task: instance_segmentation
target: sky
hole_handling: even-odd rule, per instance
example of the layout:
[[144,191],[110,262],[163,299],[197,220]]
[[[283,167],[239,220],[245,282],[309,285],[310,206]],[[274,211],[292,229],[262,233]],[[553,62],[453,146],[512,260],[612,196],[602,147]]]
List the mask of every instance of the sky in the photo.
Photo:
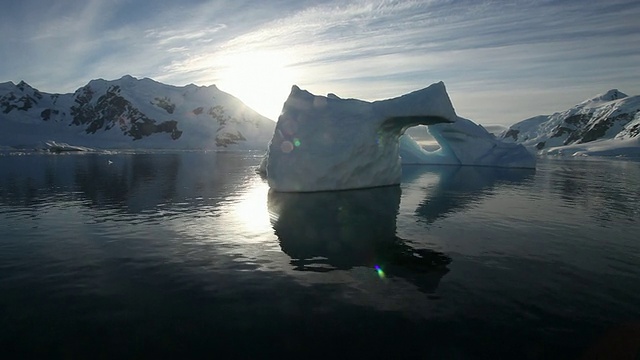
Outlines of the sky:
[[636,0],[543,1],[425,0],[421,1],[361,0],[354,1],[332,0],[190,0],[178,1],[156,0],[23,0],[6,2],[0,15],[0,82],[23,80],[41,91],[52,93],[69,93],[97,78],[112,80],[128,74],[141,78],[146,77],[172,85],[213,85],[238,97],[261,114],[276,120],[293,84],[316,94],[333,93],[344,98],[356,98],[370,101],[395,97],[443,80],[458,115],[484,125],[511,124],[529,117],[563,110],[614,87],[629,95],[640,95],[640,2]]

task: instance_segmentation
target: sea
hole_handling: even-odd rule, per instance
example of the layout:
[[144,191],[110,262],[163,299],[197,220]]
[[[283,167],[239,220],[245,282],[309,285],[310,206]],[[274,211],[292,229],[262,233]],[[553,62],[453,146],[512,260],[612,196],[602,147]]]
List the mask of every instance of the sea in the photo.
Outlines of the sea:
[[349,191],[312,193],[274,193],[255,170],[263,154],[256,152],[123,152],[64,154],[6,153],[0,156],[0,358],[79,359],[207,358],[213,359],[640,359],[640,162],[621,159],[575,158],[540,158],[536,170],[449,166],[403,166],[402,185]]

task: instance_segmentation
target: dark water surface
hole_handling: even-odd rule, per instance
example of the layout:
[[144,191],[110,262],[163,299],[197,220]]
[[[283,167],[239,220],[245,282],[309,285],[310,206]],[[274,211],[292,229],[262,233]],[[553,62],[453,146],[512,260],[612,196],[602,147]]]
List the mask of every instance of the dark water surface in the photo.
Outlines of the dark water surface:
[[261,155],[249,153],[195,153],[48,155],[0,156],[0,347],[3,358],[252,358],[518,358],[522,359],[575,358],[597,354],[634,353],[640,341],[640,163],[611,160],[541,160],[536,171],[465,167],[405,166],[402,186],[332,193],[300,194],[269,193],[267,184],[253,172]]

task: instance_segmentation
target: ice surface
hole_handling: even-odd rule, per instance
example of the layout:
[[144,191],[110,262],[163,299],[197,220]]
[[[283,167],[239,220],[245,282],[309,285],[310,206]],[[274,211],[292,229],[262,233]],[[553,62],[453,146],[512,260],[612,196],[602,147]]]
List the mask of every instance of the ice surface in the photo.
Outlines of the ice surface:
[[640,158],[640,137],[634,137],[636,138],[620,139],[616,138],[612,139],[602,139],[587,143],[569,145],[554,147],[541,151],[541,155],[562,156],[602,156],[609,157],[632,158]]
[[[453,164],[535,168],[535,157],[522,146],[501,142],[479,125],[457,116],[446,91],[444,84],[440,82],[418,91],[389,100],[370,102],[353,99],[342,99],[334,95],[326,97],[314,95],[295,86],[285,103],[260,171],[265,173],[271,188],[276,191],[289,192],[306,192],[363,188],[399,184],[401,175],[401,154],[404,163],[433,164]],[[411,137],[402,136],[407,128],[421,124],[429,126],[429,131],[442,147],[437,152],[426,152]]]

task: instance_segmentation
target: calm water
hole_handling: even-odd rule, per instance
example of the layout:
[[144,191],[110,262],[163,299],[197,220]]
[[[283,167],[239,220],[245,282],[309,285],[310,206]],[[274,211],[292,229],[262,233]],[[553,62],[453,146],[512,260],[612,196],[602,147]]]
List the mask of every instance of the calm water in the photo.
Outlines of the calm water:
[[245,153],[160,153],[156,154],[113,154],[0,156],[0,348],[4,357],[89,358],[171,357],[242,358],[292,357],[303,358],[579,358],[585,354],[612,354],[640,344],[640,163],[623,161],[541,160],[536,171],[483,168],[418,166],[404,167],[403,186],[333,193],[301,194],[270,194],[266,183],[252,171],[261,154]]

